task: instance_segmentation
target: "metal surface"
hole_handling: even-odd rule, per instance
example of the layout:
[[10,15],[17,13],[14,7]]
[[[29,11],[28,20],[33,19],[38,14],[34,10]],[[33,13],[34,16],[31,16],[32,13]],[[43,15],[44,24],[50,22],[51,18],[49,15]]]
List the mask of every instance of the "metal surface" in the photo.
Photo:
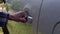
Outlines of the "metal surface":
[[[59,16],[60,12],[60,0],[44,0],[41,12],[40,16],[39,27],[39,34],[40,34],[41,31],[42,33],[43,34],[52,34],[52,30],[54,25],[59,21],[60,21],[60,14]],[[55,30],[54,33],[55,34],[60,34],[60,25],[58,25]]]
[[[33,17],[33,24],[32,25],[33,25],[33,32],[34,32],[34,34],[52,34],[52,29],[53,29],[53,27],[57,22],[60,21],[60,0],[43,0],[43,3],[42,6],[41,5],[42,0],[31,0],[30,2],[28,2],[28,4],[25,6],[25,8],[28,8],[30,10],[28,11],[30,15]],[[54,34],[60,34],[60,24],[57,25],[57,27],[55,28]],[[42,11],[40,12],[39,24],[38,24],[38,30],[37,30],[37,20],[38,20],[38,15],[39,15],[39,9]],[[40,5],[42,8],[40,9]],[[38,32],[37,32],[38,31]]]

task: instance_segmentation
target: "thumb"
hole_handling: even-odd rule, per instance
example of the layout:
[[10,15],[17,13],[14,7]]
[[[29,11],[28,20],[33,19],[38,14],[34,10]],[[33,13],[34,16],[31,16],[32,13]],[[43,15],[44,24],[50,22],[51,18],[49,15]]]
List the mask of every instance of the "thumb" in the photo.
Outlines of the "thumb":
[[26,19],[24,18],[20,18],[19,20],[24,23],[26,23]]

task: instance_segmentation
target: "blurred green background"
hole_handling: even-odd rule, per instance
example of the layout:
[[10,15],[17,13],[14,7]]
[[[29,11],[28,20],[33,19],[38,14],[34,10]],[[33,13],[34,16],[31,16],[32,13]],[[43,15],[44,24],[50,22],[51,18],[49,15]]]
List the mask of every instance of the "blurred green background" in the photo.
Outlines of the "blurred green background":
[[[8,23],[8,25],[7,26],[10,33],[11,34],[32,34],[32,27],[31,29],[32,25],[28,23],[25,23],[17,22],[9,20]],[[1,27],[0,29],[0,34],[3,34]]]
[[8,28],[10,32],[10,34],[32,34],[32,30],[31,27],[32,25],[28,23],[24,23],[12,21],[9,20],[8,27]]

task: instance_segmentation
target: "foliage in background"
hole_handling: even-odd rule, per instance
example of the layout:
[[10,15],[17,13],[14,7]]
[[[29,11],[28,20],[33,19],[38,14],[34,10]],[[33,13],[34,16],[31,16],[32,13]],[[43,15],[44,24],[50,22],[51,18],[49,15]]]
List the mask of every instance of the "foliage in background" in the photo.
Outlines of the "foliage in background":
[[12,4],[12,7],[11,8],[16,11],[18,11],[22,10],[26,3],[25,4],[25,0],[10,0],[12,1],[7,1]]
[[[8,24],[7,26],[10,34],[32,34],[33,32],[32,31],[32,27],[31,29],[32,25],[27,23],[26,24],[24,23],[12,21],[11,22],[9,19]],[[3,34],[1,27],[0,29],[0,34]]]
[[13,6],[9,3],[5,3],[7,4],[3,4],[2,7],[6,7],[11,8]]
[[28,23],[24,23],[12,21],[9,20],[8,23],[8,27],[10,34],[32,34],[32,27],[31,29],[32,25]]

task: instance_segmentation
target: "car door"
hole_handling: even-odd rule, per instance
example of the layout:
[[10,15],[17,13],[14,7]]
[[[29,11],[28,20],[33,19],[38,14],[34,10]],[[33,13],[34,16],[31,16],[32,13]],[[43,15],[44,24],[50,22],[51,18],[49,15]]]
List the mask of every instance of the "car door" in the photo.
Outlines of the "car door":
[[[60,0],[44,0],[42,6],[40,14],[39,23],[38,30],[38,34],[40,34],[41,31],[41,34],[52,34],[53,26],[54,27],[56,26],[56,28],[54,29],[54,33],[53,34],[60,34],[60,24],[57,25],[57,26],[55,24],[60,21]],[[54,26],[54,25],[55,25],[55,26]]]

